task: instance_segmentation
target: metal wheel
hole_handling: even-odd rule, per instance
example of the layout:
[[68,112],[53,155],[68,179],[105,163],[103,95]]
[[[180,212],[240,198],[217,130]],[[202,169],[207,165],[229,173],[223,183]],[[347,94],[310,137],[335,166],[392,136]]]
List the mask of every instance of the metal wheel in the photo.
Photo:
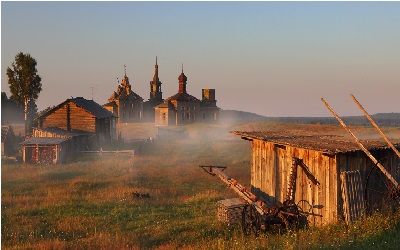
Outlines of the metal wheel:
[[300,211],[297,205],[292,201],[284,201],[284,206],[278,215],[282,220],[282,224],[281,222],[282,227],[288,228],[294,226],[294,227],[298,227],[300,223]]
[[313,210],[313,206],[306,200],[300,200],[297,204],[298,210],[299,208],[300,219],[299,219],[301,227],[302,226],[315,225],[315,215]]
[[246,205],[243,209],[242,214],[242,229],[245,236],[249,235],[253,233],[257,234],[260,232],[261,220],[261,216],[254,207],[255,206],[250,205]]
[[[365,194],[366,211],[370,214],[374,212],[378,212],[385,213],[390,211],[395,208],[399,204],[400,200],[400,189],[395,186],[380,169],[376,163],[371,169],[366,179]],[[379,161],[383,166],[387,165],[387,158],[384,158]]]

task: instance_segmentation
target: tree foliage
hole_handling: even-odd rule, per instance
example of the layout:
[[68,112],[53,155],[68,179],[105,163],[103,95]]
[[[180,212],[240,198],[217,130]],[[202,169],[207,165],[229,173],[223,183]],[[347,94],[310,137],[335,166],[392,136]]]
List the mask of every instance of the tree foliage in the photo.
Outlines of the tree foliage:
[[[26,54],[19,52],[15,57],[15,61],[12,63],[11,68],[9,66],[7,69],[8,82],[11,93],[17,104],[24,107],[25,124],[27,125],[28,113],[28,103],[37,99],[42,89],[41,78],[38,74],[36,66],[37,66],[37,62],[30,54]],[[27,127],[25,132],[27,132]]]

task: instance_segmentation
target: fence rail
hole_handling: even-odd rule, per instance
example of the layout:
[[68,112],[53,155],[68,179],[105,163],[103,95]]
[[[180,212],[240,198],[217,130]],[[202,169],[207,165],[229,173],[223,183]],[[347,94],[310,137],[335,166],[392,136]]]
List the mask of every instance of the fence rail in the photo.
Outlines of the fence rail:
[[134,156],[134,150],[126,150],[108,151],[104,151],[100,150],[102,151],[79,151],[79,153],[91,155],[96,155],[104,157],[129,157],[133,158]]

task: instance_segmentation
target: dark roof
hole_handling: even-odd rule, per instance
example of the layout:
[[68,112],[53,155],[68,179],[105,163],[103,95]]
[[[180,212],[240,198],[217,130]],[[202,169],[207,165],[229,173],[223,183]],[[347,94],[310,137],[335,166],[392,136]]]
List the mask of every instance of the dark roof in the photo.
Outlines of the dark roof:
[[107,103],[102,105],[103,107],[107,106],[105,107],[112,107],[116,106],[116,105],[115,101],[111,101],[113,102],[109,102]]
[[200,101],[200,100],[193,96],[189,94],[185,93],[178,93],[168,98],[166,101],[170,101],[174,100],[179,101]]
[[95,117],[100,118],[114,117],[114,114],[107,110],[97,103],[92,100],[88,100],[83,98],[84,97],[78,97],[71,99],[67,99],[67,101],[70,101],[74,103],[78,106],[84,109],[94,115]]
[[57,145],[70,139],[66,138],[62,138],[46,137],[32,137],[26,140],[21,143],[23,145],[53,145],[57,144]]
[[68,102],[72,102],[76,104],[78,106],[84,109],[90,113],[94,116],[101,119],[102,118],[115,117],[115,115],[111,112],[106,109],[99,104],[91,100],[84,99],[83,97],[75,97],[77,98],[68,99],[65,101],[47,111],[36,118],[37,119],[44,116],[57,109],[63,105]]
[[56,127],[47,127],[45,128],[33,128],[36,130],[52,133],[64,136],[72,137],[76,136],[85,135],[90,135],[94,134],[89,132],[77,130],[69,131]]
[[[352,152],[361,150],[357,143],[352,139],[334,135],[324,135],[315,133],[308,131],[294,130],[292,131],[255,131],[251,132],[231,131],[231,133],[241,136],[242,139],[253,140],[253,139],[267,142],[271,142],[279,145],[295,147],[313,150],[320,151],[332,154],[339,153]],[[365,140],[359,140],[367,150],[386,149],[391,148],[384,142]]]

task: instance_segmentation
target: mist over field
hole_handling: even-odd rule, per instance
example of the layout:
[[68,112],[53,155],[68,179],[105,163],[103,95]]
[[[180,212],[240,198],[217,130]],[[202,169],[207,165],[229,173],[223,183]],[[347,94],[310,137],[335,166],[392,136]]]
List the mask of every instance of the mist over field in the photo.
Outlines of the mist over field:
[[[271,232],[257,238],[243,236],[240,226],[229,226],[217,221],[217,201],[229,198],[238,198],[236,194],[217,178],[204,172],[198,165],[212,165],[227,166],[226,173],[246,187],[250,187],[251,143],[228,131],[297,130],[347,136],[341,125],[307,124],[295,124],[272,122],[233,123],[229,124],[195,124],[179,127],[180,134],[175,138],[160,138],[157,134],[159,129],[150,123],[135,124],[131,123],[120,125],[123,141],[111,146],[109,150],[135,150],[134,157],[119,156],[108,157],[97,154],[77,156],[66,164],[49,165],[25,165],[17,163],[2,163],[2,249],[28,248],[63,249],[69,248],[158,249],[251,249],[260,248],[293,249],[336,247],[356,248],[375,244],[382,247],[397,245],[398,239],[399,218],[397,213],[389,217],[376,216],[364,221],[356,222],[355,229],[349,230],[345,224],[319,228],[310,228],[298,231]],[[372,127],[352,126],[353,132],[362,138],[381,139]],[[400,127],[382,127],[389,138],[400,143]],[[328,230],[331,237],[327,237]]]

